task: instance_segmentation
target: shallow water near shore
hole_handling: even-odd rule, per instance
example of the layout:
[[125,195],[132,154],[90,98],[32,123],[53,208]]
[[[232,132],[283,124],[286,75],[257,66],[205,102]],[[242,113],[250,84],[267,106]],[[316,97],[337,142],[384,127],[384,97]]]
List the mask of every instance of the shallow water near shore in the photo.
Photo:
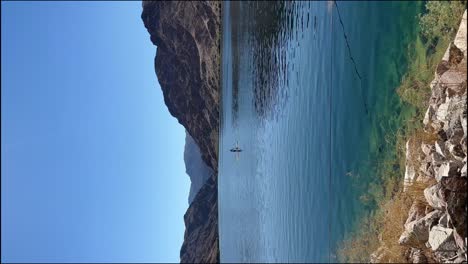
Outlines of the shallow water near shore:
[[[402,105],[395,91],[406,69],[408,46],[417,37],[417,16],[421,11],[422,3],[404,2],[241,2],[225,2],[223,6],[222,45],[222,103],[219,151],[219,173],[218,180],[220,252],[222,262],[336,262],[336,246],[354,227],[359,218],[376,205],[366,202],[366,196],[373,191],[370,183],[375,175],[378,160],[392,154],[393,146],[386,139],[400,127],[402,120],[411,110]],[[237,155],[229,151],[237,142],[243,151]]]

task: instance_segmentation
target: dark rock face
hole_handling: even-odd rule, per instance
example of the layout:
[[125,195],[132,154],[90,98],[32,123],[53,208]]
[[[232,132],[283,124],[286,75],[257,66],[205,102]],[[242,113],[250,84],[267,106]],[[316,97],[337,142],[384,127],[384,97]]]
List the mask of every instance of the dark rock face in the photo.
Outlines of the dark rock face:
[[202,159],[199,147],[198,146],[190,135],[186,131],[186,136],[184,154],[184,160],[187,173],[191,180],[191,184],[189,196],[188,200],[190,205],[191,204],[199,190],[201,189],[204,184],[213,174],[213,170],[209,167],[206,164]]
[[219,262],[217,183],[219,112],[220,73],[220,47],[221,3],[213,1],[143,1],[143,11],[141,17],[150,35],[152,43],[158,47],[155,62],[155,69],[164,97],[165,103],[169,111],[184,127],[199,148],[203,161],[212,169],[213,173],[195,196],[184,217],[186,229],[180,254],[181,262],[200,263]]
[[164,95],[164,99],[169,111],[186,129],[198,145],[207,164],[212,168],[217,168],[217,150],[219,119],[219,97],[220,75],[219,67],[220,55],[219,39],[220,31],[220,2],[198,1],[181,2],[175,1],[144,1],[142,18],[147,29],[151,36],[151,40],[158,48],[155,60],[155,70]]

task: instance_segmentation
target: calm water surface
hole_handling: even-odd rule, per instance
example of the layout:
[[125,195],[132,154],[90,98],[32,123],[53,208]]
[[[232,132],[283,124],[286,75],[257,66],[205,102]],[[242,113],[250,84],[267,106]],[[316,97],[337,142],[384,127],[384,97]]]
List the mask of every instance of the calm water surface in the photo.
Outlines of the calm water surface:
[[[386,154],[391,145],[386,144],[385,135],[398,129],[402,117],[409,111],[402,106],[395,91],[406,69],[408,46],[417,36],[417,15],[421,10],[421,3],[395,2],[242,2],[226,2],[223,7],[222,82],[222,106],[219,172],[219,218],[221,262],[335,262],[337,244],[352,230],[361,216],[374,207],[373,203],[367,203],[366,195],[373,190],[371,183],[375,173],[377,160]],[[229,151],[237,142],[244,151],[237,156]]]

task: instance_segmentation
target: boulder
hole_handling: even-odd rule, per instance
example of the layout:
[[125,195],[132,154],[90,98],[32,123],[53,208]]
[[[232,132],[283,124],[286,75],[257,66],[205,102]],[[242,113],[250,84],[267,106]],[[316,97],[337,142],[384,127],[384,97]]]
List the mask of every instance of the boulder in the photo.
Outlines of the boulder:
[[421,167],[420,165],[420,170],[425,177],[432,178],[434,177],[434,170],[431,163],[429,162],[422,162]]
[[426,127],[432,119],[435,113],[435,111],[431,104],[427,110],[424,117],[423,122],[423,123]]
[[429,237],[428,241],[433,251],[457,251],[457,247],[453,236],[453,229],[441,227],[437,225],[433,227],[432,228],[429,233]]
[[447,153],[446,154],[446,150],[444,142],[440,140],[436,141],[434,145],[435,145],[435,149],[438,154],[445,158]]
[[425,206],[420,203],[416,202],[414,202],[411,207],[408,213],[408,217],[405,223],[405,228],[407,228],[409,223],[414,222],[412,221],[418,220],[425,216],[426,215],[425,210]]
[[408,259],[410,263],[427,263],[428,261],[427,257],[426,257],[421,249],[416,248],[412,248],[411,247],[410,252]]
[[429,187],[424,190],[424,196],[429,205],[435,209],[440,210],[445,210],[447,204],[443,199],[443,190],[440,184],[436,184],[435,186]]
[[459,117],[457,117],[462,115],[462,113],[458,112],[454,114],[459,116],[454,117],[449,120],[448,125],[448,132],[447,134],[449,135],[448,140],[452,145],[456,145],[460,143],[461,139],[464,137],[464,133],[463,129],[462,122]]
[[448,149],[450,154],[457,160],[462,161],[466,155],[463,151],[463,149],[461,145],[459,144],[452,144],[449,140],[446,144],[446,145]]
[[467,194],[467,183],[468,179],[465,177],[444,177],[440,183],[442,191],[437,193],[442,195],[442,199],[446,206],[446,211],[450,217],[452,223],[457,232],[463,237],[467,237]]
[[447,118],[449,106],[450,106],[450,100],[446,100],[448,101],[444,103],[439,106],[437,110],[435,115],[436,119],[440,121],[445,122]]
[[404,245],[417,247],[424,244],[428,239],[430,229],[434,222],[435,224],[443,213],[440,211],[436,210],[431,212],[422,218],[411,222],[405,225],[405,230],[402,234],[399,239],[399,244]]
[[450,217],[447,213],[444,213],[440,218],[438,222],[438,225],[443,227],[448,228],[451,226]]
[[[449,89],[456,89],[458,90],[454,93],[458,95],[461,91],[456,87],[459,87],[459,85],[453,85],[456,84],[462,84],[465,80],[466,82],[466,72],[463,72],[455,69],[451,69],[443,73],[440,77],[439,82],[442,84],[451,84]],[[451,96],[447,98],[450,98],[454,95]]]
[[423,143],[421,145],[421,149],[423,153],[427,156],[429,156],[434,150],[434,146],[429,144]]
[[454,177],[459,176],[458,173],[458,167],[459,169],[458,163],[446,161],[448,162],[445,162],[439,167],[435,176],[436,179],[439,183],[443,177]]
[[462,148],[463,153],[465,153],[465,157],[463,162],[466,163],[466,159],[467,155],[466,155],[468,151],[467,150],[468,145],[467,142],[467,138],[465,135],[460,142],[460,144]]
[[465,58],[467,55],[467,12],[465,9],[459,29],[457,33],[454,41],[454,45],[463,52]]
[[443,156],[442,157],[439,153],[435,152],[432,152],[430,156],[431,156],[431,161],[433,166],[438,166],[442,164],[445,160]]
[[462,128],[463,133],[466,137],[467,133],[467,119],[465,115],[465,117],[462,115],[460,115],[460,121]]
[[411,153],[411,147],[410,149],[411,140],[408,140],[406,143],[406,163],[404,179],[404,190],[406,190],[406,186],[412,182],[416,179],[416,172],[414,166],[410,164],[408,162],[412,154]]
[[412,166],[407,164],[405,168],[404,185],[404,190],[406,190],[406,186],[410,184],[414,181],[416,177],[416,173],[414,167]]

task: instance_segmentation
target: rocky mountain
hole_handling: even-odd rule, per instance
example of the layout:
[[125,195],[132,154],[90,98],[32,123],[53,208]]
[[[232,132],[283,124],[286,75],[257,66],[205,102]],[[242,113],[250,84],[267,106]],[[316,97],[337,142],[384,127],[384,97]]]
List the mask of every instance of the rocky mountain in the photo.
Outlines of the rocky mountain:
[[169,111],[184,127],[199,147],[203,160],[213,170],[213,174],[199,191],[190,205],[184,217],[186,229],[180,254],[181,262],[219,262],[217,184],[218,139],[219,119],[220,67],[220,37],[221,15],[221,2],[209,1],[143,1],[143,11],[141,17],[149,33],[152,43],[158,47],[155,59],[155,71],[161,87],[166,105]]
[[209,167],[206,164],[202,159],[199,147],[190,135],[186,132],[185,146],[184,153],[184,161],[187,175],[191,178],[191,184],[189,196],[188,200],[189,204],[191,204],[199,190],[201,189],[204,184],[213,174],[213,170]]

